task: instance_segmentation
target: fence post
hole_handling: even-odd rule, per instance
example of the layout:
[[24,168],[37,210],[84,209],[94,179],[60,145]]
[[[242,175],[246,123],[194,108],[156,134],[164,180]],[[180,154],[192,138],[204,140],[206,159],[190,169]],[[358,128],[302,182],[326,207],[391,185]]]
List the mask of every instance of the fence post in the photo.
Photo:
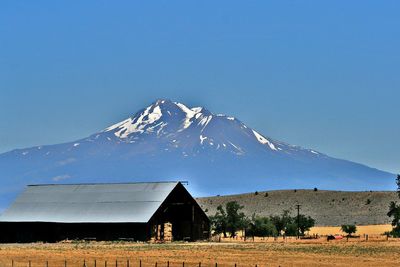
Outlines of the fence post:
[[104,266],[107,267],[107,260],[105,260]]
[[12,267],[14,267],[14,260],[12,260]]
[[157,267],[157,260],[155,263],[155,267]]
[[118,267],[118,262],[116,258],[115,267]]
[[67,267],[67,260],[64,260],[64,267]]
[[169,267],[169,263],[170,264],[168,260],[167,262],[167,267]]
[[29,259],[29,265],[28,263],[29,267],[31,267],[31,261]]
[[217,261],[215,264],[215,267],[218,267]]
[[185,265],[185,262],[183,262],[182,267],[186,266]]
[[142,267],[142,261],[140,259],[139,263],[139,267]]
[[130,263],[128,258],[127,263],[127,267],[129,267]]
[[94,263],[94,267],[97,267],[97,262],[95,258]]
[[48,267],[48,261],[46,261],[46,267]]
[[201,267],[201,263],[200,261],[198,266]]

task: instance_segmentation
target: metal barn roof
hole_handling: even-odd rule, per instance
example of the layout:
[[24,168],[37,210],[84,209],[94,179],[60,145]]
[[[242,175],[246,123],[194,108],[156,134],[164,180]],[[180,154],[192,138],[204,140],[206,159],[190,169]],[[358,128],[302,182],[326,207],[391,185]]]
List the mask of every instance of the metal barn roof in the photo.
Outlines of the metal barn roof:
[[116,184],[86,184],[64,185],[32,185],[27,187],[24,192],[19,195],[13,204],[0,217],[0,222],[48,222],[71,223],[86,223],[90,222],[101,223],[117,223],[122,222],[143,223],[147,223],[163,202],[176,186],[179,182],[159,182],[155,183],[138,183]]

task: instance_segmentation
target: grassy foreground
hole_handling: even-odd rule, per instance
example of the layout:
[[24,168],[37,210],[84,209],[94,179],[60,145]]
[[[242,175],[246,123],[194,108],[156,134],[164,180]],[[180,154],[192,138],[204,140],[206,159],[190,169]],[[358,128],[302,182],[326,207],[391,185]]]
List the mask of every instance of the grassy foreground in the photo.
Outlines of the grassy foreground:
[[64,266],[65,259],[68,266],[83,266],[84,259],[88,266],[94,266],[94,259],[98,266],[105,266],[107,260],[107,267],[116,266],[116,260],[119,267],[126,267],[128,259],[131,266],[139,266],[139,260],[142,260],[142,267],[155,267],[157,261],[157,267],[167,266],[167,260],[171,266],[182,266],[185,261],[185,267],[196,266],[201,262],[201,266],[215,267],[215,262],[220,266],[248,266],[303,266],[400,266],[400,241],[396,240],[362,241],[354,241],[348,242],[344,240],[328,242],[324,239],[312,240],[270,241],[260,242],[226,242],[216,243],[210,242],[155,244],[117,243],[95,242],[91,243],[25,244],[6,244],[0,245],[0,266],[10,266],[13,259],[15,267],[27,267],[30,260],[32,267],[39,266],[46,266],[46,260],[49,266]]

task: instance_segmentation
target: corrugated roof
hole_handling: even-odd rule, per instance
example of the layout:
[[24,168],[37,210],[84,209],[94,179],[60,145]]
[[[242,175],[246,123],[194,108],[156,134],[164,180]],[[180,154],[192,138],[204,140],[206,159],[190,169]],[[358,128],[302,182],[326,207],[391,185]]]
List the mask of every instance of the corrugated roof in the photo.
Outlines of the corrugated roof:
[[144,223],[149,221],[152,216],[179,182],[158,182],[156,183],[137,183],[115,184],[85,184],[63,185],[37,185],[27,186],[24,192],[19,195],[13,204],[0,217],[0,221],[5,222],[49,222],[72,223],[86,223],[91,222],[100,223],[121,222]]

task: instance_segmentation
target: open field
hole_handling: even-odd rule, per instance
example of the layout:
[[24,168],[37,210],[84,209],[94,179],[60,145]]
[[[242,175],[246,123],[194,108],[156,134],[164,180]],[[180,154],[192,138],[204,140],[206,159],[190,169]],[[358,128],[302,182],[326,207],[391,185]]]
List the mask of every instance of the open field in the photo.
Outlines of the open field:
[[87,261],[87,266],[94,266],[94,260],[98,261],[96,266],[105,266],[103,261],[107,260],[107,266],[116,266],[116,258],[120,267],[126,267],[128,258],[131,266],[138,266],[141,259],[143,267],[152,267],[156,266],[161,267],[167,266],[168,260],[171,267],[183,265],[189,267],[198,266],[200,261],[202,266],[214,267],[216,262],[220,266],[248,266],[300,266],[400,266],[400,240],[366,242],[362,241],[352,241],[348,242],[344,240],[327,242],[325,239],[307,240],[274,241],[271,239],[265,242],[229,242],[213,243],[207,242],[185,243],[154,244],[118,243],[95,243],[21,244],[6,244],[0,245],[0,267],[10,266],[13,258],[15,267],[29,266],[27,261],[31,260],[31,266],[46,266],[45,262],[48,261],[48,266],[63,266],[66,259],[68,266],[83,266],[83,259]]
[[[392,230],[392,226],[389,224],[384,224],[382,225],[357,225],[357,230],[356,235],[363,235],[367,234],[373,236],[378,236],[383,234],[384,233]],[[318,227],[312,227],[308,233],[311,235],[317,234],[320,235],[327,235],[344,234],[341,230],[341,226],[324,226]]]

